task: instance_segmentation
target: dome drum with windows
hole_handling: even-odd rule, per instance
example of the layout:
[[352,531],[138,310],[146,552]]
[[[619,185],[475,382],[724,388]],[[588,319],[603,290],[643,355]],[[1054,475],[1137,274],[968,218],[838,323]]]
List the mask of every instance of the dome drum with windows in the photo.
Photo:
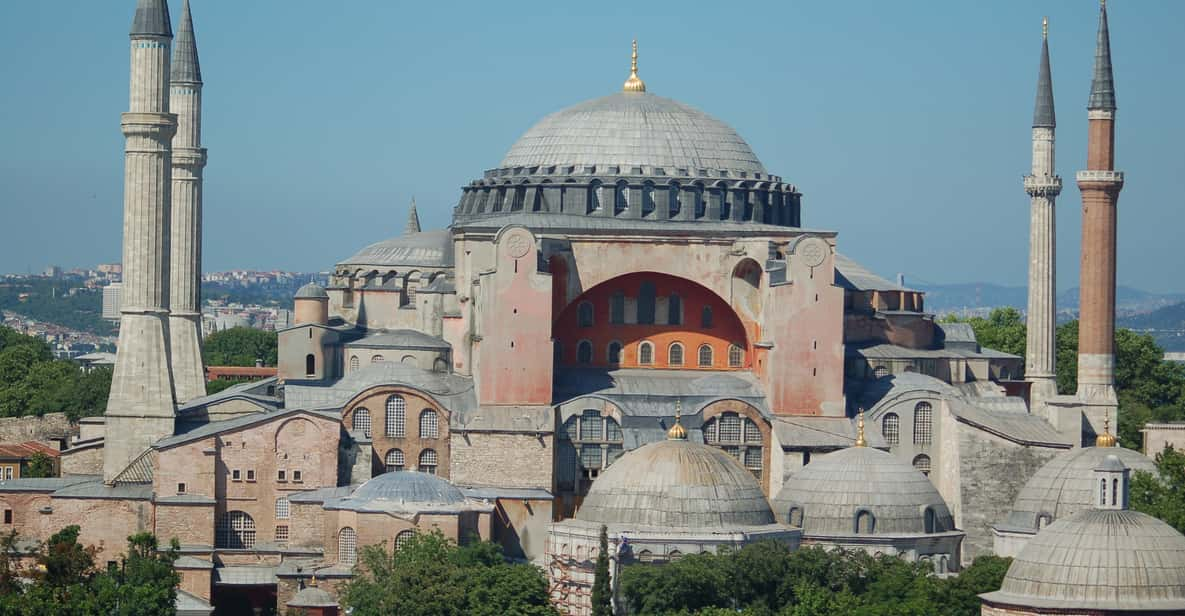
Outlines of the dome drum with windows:
[[799,227],[801,195],[794,186],[767,171],[747,142],[726,124],[691,106],[649,93],[637,73],[637,50],[635,41],[633,65],[622,92],[567,107],[540,120],[515,142],[497,167],[463,188],[463,195],[454,212],[458,220],[525,213],[635,220],[725,221]]

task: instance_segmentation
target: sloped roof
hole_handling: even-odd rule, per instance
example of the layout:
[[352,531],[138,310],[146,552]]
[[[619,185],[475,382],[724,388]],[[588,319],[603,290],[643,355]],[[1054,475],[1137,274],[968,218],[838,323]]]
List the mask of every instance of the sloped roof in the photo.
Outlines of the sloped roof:
[[834,256],[835,270],[835,284],[850,291],[917,291],[897,284],[875,274],[847,256],[837,252]]

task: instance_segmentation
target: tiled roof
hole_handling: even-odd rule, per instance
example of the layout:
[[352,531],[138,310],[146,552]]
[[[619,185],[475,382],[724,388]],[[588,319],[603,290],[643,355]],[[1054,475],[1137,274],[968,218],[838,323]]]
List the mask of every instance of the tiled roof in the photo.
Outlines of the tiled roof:
[[20,443],[0,443],[0,459],[17,459],[24,460],[29,458],[36,453],[42,453],[48,456],[56,458],[60,456],[60,451],[54,448],[36,441],[28,441]]

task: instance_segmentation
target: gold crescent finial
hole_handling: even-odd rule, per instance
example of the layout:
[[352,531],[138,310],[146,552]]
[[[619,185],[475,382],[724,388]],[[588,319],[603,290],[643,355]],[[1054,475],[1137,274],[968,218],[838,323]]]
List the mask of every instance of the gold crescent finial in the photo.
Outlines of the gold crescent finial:
[[313,573],[310,580],[309,584],[310,585],[308,586],[313,588],[317,587],[317,582],[315,573]]
[[687,440],[687,435],[686,431],[681,424],[681,399],[677,398],[676,402],[675,417],[675,422],[667,432],[668,440]]
[[628,92],[645,92],[646,88],[645,83],[637,76],[637,42],[635,38],[632,44],[631,69],[630,74],[623,87],[623,91]]
[[857,437],[854,446],[857,447],[866,447],[865,433],[864,410],[861,408],[858,414],[857,429]]
[[1117,439],[1110,431],[1109,411],[1104,418],[1104,432],[1096,437],[1096,447],[1117,447]]
[[1048,19],[1047,17],[1043,17],[1043,38],[1047,39],[1048,35]]

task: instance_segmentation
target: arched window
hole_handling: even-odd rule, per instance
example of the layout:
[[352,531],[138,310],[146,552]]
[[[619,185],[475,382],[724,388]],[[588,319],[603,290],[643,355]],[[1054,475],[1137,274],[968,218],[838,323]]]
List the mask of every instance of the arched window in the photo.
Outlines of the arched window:
[[887,413],[882,419],[882,433],[888,445],[895,445],[899,444],[899,416],[895,413]]
[[675,562],[681,559],[683,555],[680,551],[676,550],[672,550],[668,555],[668,560],[671,562]]
[[709,329],[713,327],[713,316],[711,306],[704,306],[701,311],[701,327],[705,329]]
[[614,214],[620,214],[628,209],[629,203],[629,188],[627,183],[623,180],[616,183],[615,199]]
[[801,507],[790,507],[788,518],[789,525],[794,526],[801,527],[803,519],[803,511]]
[[1116,507],[1117,503],[1119,490],[1119,480],[1116,478],[1112,480],[1111,505]]
[[592,361],[593,352],[592,351],[592,343],[587,340],[581,340],[577,346],[577,362],[583,364],[590,364]]
[[887,376],[890,374],[888,368],[882,365],[879,365],[874,368],[873,373],[873,379],[879,379]]
[[702,344],[698,350],[698,365],[701,367],[711,367],[713,364],[713,350],[711,346],[707,344]]
[[372,356],[371,361],[372,364],[378,364],[384,362],[385,360],[384,356],[380,354],[375,354],[377,355]]
[[592,303],[587,301],[582,301],[578,307],[578,327],[592,327],[594,323],[594,312]]
[[914,429],[913,440],[914,444],[923,444],[927,445],[932,443],[932,406],[927,402],[923,401],[918,403],[915,407],[914,412]]
[[419,435],[421,439],[434,439],[439,438],[439,422],[437,413],[431,409],[424,409],[421,413],[419,419]]
[[734,457],[759,479],[763,475],[763,436],[759,427],[755,422],[734,412],[726,412],[705,422],[702,430],[705,443],[722,449]]
[[668,302],[667,306],[668,310],[667,319],[667,323],[671,325],[678,325],[682,323],[682,312],[681,297],[676,294],[671,294],[668,298]]
[[435,475],[437,470],[438,459],[437,452],[432,449],[424,449],[419,456],[419,460],[418,471]]
[[360,366],[360,359],[356,356],[351,356],[349,363],[349,369],[352,371],[357,370]]
[[242,511],[227,511],[220,517],[216,526],[216,547],[224,549],[250,549],[254,547],[256,539],[256,526],[252,516]]
[[1050,524],[1053,518],[1048,514],[1039,514],[1037,517],[1037,521],[1036,525],[1038,530],[1040,530],[1044,528]]
[[589,185],[588,194],[588,201],[587,212],[593,212],[601,209],[603,198],[603,190],[601,181],[597,180],[593,180]]
[[637,558],[639,562],[648,563],[653,561],[653,557],[652,553],[648,550],[642,550],[637,554]]
[[562,430],[558,433],[560,458],[557,474],[559,483],[569,489],[575,489],[577,479],[590,480],[596,478],[600,471],[612,463],[622,454],[624,440],[620,424],[614,418],[603,416],[597,409],[585,409],[581,414],[569,417],[564,423]]
[[316,359],[314,354],[307,354],[305,359],[306,363],[306,376],[314,376],[316,373]]
[[913,459],[912,464],[915,469],[928,476],[931,470],[931,459],[928,455],[920,454]]
[[682,366],[684,361],[684,349],[682,343],[675,342],[670,345],[668,349],[668,364],[671,366]]
[[607,360],[610,365],[618,365],[621,361],[622,344],[618,341],[614,341],[609,344],[607,350]]
[[388,451],[384,458],[386,472],[394,472],[403,471],[405,468],[405,459],[403,451],[397,448]]
[[677,217],[681,210],[680,192],[680,188],[678,184],[671,184],[669,187],[668,204],[669,212],[669,216],[673,219]]
[[730,367],[739,368],[743,366],[743,350],[737,345],[734,344],[729,346],[728,355],[728,362]]
[[414,537],[415,533],[413,530],[404,530],[397,534],[394,541],[394,549],[397,551],[402,548]]
[[857,512],[854,528],[856,534],[870,534],[874,532],[875,526],[875,518],[872,513],[866,510],[861,510]]
[[625,295],[623,291],[615,291],[610,298],[610,324],[625,324]]
[[352,430],[355,432],[361,432],[367,437],[371,437],[372,433],[372,429],[371,416],[369,410],[363,407],[359,407],[354,410],[352,420]]
[[1099,504],[1103,506],[1107,505],[1107,484],[1106,479],[1100,479],[1100,497]]
[[439,373],[447,373],[449,369],[448,361],[442,358],[437,358],[433,364],[433,371]]
[[290,502],[286,497],[282,496],[275,499],[275,518],[279,520],[289,519],[290,515]]
[[353,566],[357,561],[357,536],[355,530],[350,527],[344,527],[339,531],[338,544],[338,563],[347,566]]
[[638,363],[641,365],[652,365],[654,360],[653,355],[653,344],[648,341],[644,341],[639,344],[638,351]]
[[405,417],[406,403],[402,396],[396,395],[392,395],[387,398],[386,404],[385,425],[385,436],[392,438],[403,438],[405,435]]
[[655,324],[656,302],[656,289],[654,283],[649,281],[644,281],[640,284],[637,302],[637,323],[642,324]]
[[400,360],[402,364],[406,365],[417,366],[418,362],[415,356],[411,355],[405,355]]
[[924,511],[924,532],[928,534],[938,532],[937,515],[932,507],[926,507]]
[[654,186],[652,182],[647,181],[643,183],[642,192],[641,214],[644,218],[650,216],[655,211],[654,192]]

